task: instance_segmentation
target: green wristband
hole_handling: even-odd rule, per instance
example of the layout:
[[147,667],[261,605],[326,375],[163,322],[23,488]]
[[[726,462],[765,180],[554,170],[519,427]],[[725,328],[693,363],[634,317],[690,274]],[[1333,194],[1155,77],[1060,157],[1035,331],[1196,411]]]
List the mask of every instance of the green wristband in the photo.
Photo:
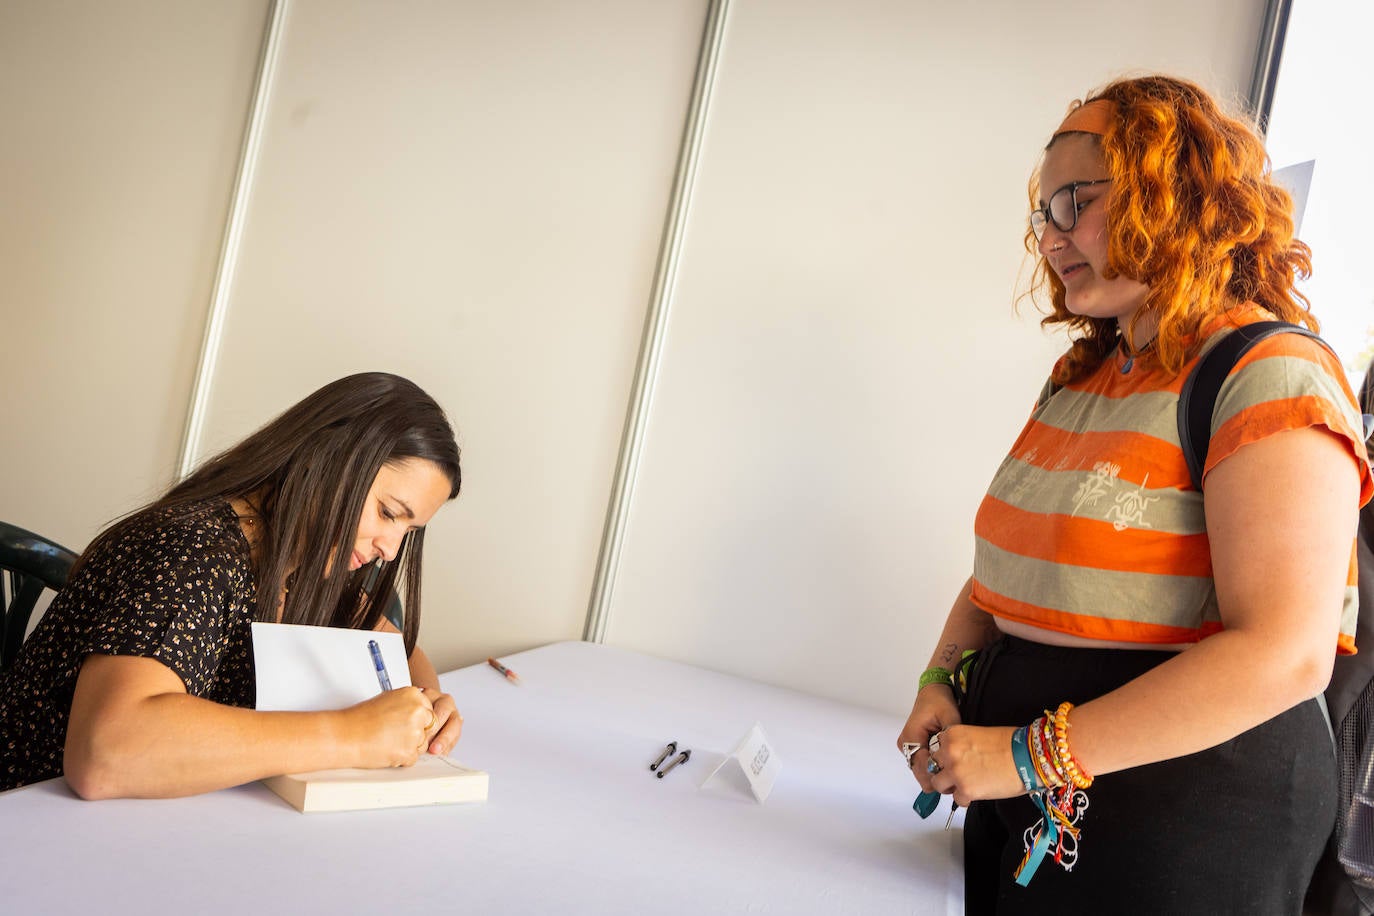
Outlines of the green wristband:
[[953,679],[953,675],[951,671],[945,668],[936,666],[932,666],[925,671],[920,677],[918,683],[918,691],[923,688],[932,684],[940,684],[952,687]]

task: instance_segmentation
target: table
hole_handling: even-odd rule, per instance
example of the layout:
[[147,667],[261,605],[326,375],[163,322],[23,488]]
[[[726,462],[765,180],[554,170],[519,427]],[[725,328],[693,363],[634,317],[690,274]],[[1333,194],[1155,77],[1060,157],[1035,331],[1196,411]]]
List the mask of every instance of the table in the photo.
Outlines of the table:
[[[633,652],[589,643],[565,641],[505,658],[524,683],[516,687],[484,664],[448,672],[440,681],[459,703],[466,725],[454,759],[490,772],[490,798],[483,804],[302,815],[257,783],[186,799],[82,802],[60,778],[0,794],[0,909],[7,913],[194,913],[198,914],[416,912],[623,914],[961,914],[962,884],[958,830],[944,831],[948,803],[924,823],[910,810],[917,788],[894,745],[899,718]],[[783,763],[771,795],[762,806],[749,794],[742,776],[699,783],[757,721]],[[659,780],[647,769],[670,739],[694,750],[690,761]]]

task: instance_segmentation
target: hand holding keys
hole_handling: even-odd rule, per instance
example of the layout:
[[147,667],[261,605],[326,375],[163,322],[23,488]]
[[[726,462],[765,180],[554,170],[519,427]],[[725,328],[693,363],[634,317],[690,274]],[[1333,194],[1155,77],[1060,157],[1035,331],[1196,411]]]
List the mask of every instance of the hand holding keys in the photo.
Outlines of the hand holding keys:
[[[940,793],[932,791],[922,791],[913,804],[913,809],[923,819],[927,818],[938,806],[941,797]],[[916,743],[903,743],[901,749],[910,768],[914,754],[919,751],[922,745],[917,741]],[[953,803],[945,826],[946,831],[951,828],[954,815],[959,807],[957,803]]]

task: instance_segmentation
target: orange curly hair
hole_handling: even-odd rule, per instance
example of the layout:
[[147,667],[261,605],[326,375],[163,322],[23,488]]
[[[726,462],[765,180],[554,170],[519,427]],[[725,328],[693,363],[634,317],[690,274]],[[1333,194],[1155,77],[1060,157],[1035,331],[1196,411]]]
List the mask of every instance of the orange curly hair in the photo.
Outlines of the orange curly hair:
[[[1150,288],[1140,313],[1152,313],[1158,329],[1148,358],[1171,372],[1178,372],[1199,343],[1199,331],[1206,322],[1243,303],[1256,302],[1278,318],[1318,329],[1307,299],[1295,287],[1296,280],[1311,275],[1310,248],[1293,236],[1292,197],[1273,181],[1264,145],[1250,124],[1225,114],[1206,91],[1194,83],[1161,75],[1114,81],[1074,107],[1100,98],[1115,102],[1116,114],[1105,135],[1097,137],[1113,184],[1108,204],[1108,278],[1124,274]],[[1067,324],[1073,339],[1072,348],[1057,366],[1054,381],[1064,385],[1093,371],[1119,344],[1117,320],[1077,316],[1066,309],[1064,285],[1040,256],[1031,280],[1031,297],[1048,289],[1051,307],[1041,325]],[[1032,208],[1040,195],[1038,168],[1028,187]],[[1028,230],[1025,237],[1026,250],[1038,258],[1035,236]]]

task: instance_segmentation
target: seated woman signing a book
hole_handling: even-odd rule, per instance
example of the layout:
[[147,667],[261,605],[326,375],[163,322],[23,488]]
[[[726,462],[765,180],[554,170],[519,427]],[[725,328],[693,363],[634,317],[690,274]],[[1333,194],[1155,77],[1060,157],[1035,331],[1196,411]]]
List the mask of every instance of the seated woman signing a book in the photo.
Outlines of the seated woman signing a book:
[[[452,697],[440,691],[435,670],[416,643],[419,622],[421,554],[425,524],[460,489],[459,449],[442,409],[413,383],[393,375],[366,372],[322,387],[235,447],[214,457],[156,501],[112,525],[89,546],[9,670],[0,675],[0,791],[62,774],[81,797],[171,797],[213,790],[279,774],[340,767],[376,768],[412,765],[422,753],[446,755],[458,740],[462,721]],[[338,712],[256,712],[250,624],[256,621],[394,631],[383,612],[398,588],[405,598],[404,635],[412,684]]]

